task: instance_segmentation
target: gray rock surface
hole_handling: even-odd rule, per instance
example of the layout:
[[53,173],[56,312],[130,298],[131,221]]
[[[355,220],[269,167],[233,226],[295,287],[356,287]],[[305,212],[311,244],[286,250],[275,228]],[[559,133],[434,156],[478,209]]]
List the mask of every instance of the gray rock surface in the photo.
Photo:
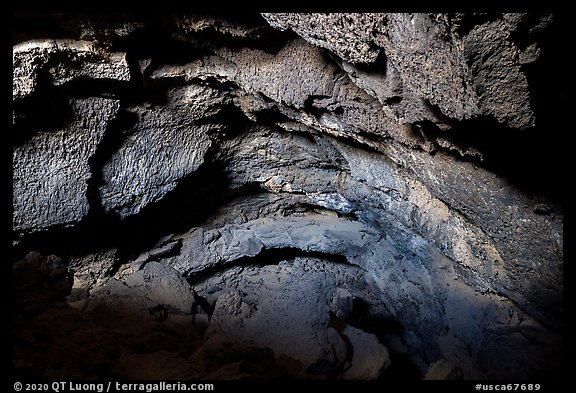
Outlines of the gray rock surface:
[[88,213],[90,208],[87,193],[88,186],[87,182],[92,176],[89,163],[105,133],[108,123],[115,115],[119,107],[118,101],[98,98],[88,98],[84,99],[73,99],[68,102],[76,116],[70,124],[59,130],[39,130],[27,143],[13,148],[13,229],[17,231],[38,231],[57,225],[72,225],[82,220]]
[[215,115],[225,100],[212,89],[196,85],[190,85],[183,88],[172,89],[167,92],[170,104],[165,107],[148,108],[138,107],[130,110],[139,118],[135,129],[124,141],[120,147],[102,169],[105,184],[100,189],[102,204],[107,211],[112,211],[123,217],[138,213],[143,207],[160,199],[176,187],[178,181],[197,170],[204,161],[204,157],[211,144],[209,134],[221,128],[216,124],[196,124],[201,118]]
[[[340,335],[330,324],[327,300],[333,295],[337,282],[350,281],[359,273],[357,268],[341,266],[305,258],[298,258],[291,261],[281,261],[277,266],[271,265],[259,268],[231,269],[217,279],[208,279],[199,286],[200,293],[205,293],[209,299],[217,296],[214,313],[206,334],[205,351],[214,351],[231,343],[270,348],[280,365],[288,365],[295,362],[300,365],[301,371],[314,375],[328,375],[337,374],[348,355],[345,343]],[[377,370],[385,366],[385,350],[377,345],[373,351],[365,353],[365,358],[357,354],[349,378],[365,376],[376,366]],[[361,335],[346,331],[356,352],[360,353],[370,341]]]
[[[171,268],[156,262],[149,262],[143,268],[125,276],[122,280],[112,278],[109,282],[89,292],[95,299],[88,301],[84,308],[88,311],[99,308],[100,316],[105,319],[103,310],[109,310],[110,313],[124,316],[133,314],[142,316],[143,320],[148,319],[143,316],[150,315],[159,320],[167,319],[169,314],[191,315],[194,304],[194,297],[190,287],[184,278]],[[100,295],[103,292],[105,296]]]

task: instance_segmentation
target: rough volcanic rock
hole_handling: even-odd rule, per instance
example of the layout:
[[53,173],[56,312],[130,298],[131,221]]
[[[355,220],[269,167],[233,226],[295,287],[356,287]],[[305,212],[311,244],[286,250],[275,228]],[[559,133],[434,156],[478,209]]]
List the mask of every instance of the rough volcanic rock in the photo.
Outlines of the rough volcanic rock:
[[109,122],[115,115],[119,107],[118,101],[99,98],[86,98],[82,99],[72,99],[68,102],[75,117],[70,124],[59,130],[40,130],[22,145],[14,147],[13,152],[13,228],[17,231],[37,231],[57,225],[72,225],[82,220],[89,213],[88,182],[92,175],[89,163],[103,137]]
[[473,77],[473,85],[478,96],[480,112],[494,116],[499,122],[515,128],[523,128],[533,126],[535,118],[530,106],[530,98],[526,76],[522,73],[518,54],[519,50],[511,40],[510,36],[513,32],[504,19],[485,23],[474,27],[463,39],[463,51]]
[[399,72],[403,83],[412,92],[440,109],[443,114],[452,118],[460,119],[473,117],[479,114],[478,106],[473,84],[468,79],[468,69],[458,47],[446,33],[444,26],[427,14],[391,14],[386,17],[385,30],[380,33],[376,42],[384,47],[387,58]]
[[344,14],[326,14],[264,13],[263,16],[272,26],[284,30],[289,28],[313,44],[326,48],[339,55],[343,58],[354,63],[373,63],[379,55],[380,50],[374,46],[372,37],[374,33],[380,26],[386,14],[364,14],[360,13]]
[[115,249],[92,253],[81,257],[71,258],[67,264],[74,273],[74,284],[72,289],[78,296],[82,296],[85,292],[90,290],[95,287],[102,286],[110,276],[114,269],[119,263],[118,251]]
[[[490,115],[502,123],[515,128],[534,126],[534,115],[531,107],[527,81],[518,61],[518,50],[511,36],[517,27],[510,16],[495,21],[480,17],[477,21],[463,21],[460,15],[416,14],[340,14],[262,14],[272,25],[282,29],[291,29],[313,44],[329,48],[348,62],[369,64],[375,63],[380,53],[384,53],[388,63],[383,70],[374,69],[387,77],[390,69],[391,78],[397,72],[402,83],[395,86],[406,86],[408,92],[395,95],[401,101],[405,95],[412,102],[414,96],[421,99],[421,108],[416,107],[414,112],[432,115],[428,120],[434,121],[434,112],[425,107],[431,105],[441,111],[443,115],[455,119],[475,118],[480,115]],[[473,24],[469,31],[457,28],[467,23]],[[415,119],[398,116],[399,120],[410,121]]]
[[178,181],[198,169],[204,161],[204,157],[211,144],[209,134],[220,128],[219,124],[197,124],[200,119],[216,114],[219,106],[226,100],[210,88],[194,85],[173,89],[167,92],[170,105],[163,107],[138,107],[129,109],[129,113],[138,118],[137,122],[121,145],[102,169],[104,185],[100,189],[102,204],[106,211],[112,211],[123,217],[137,213],[145,206],[160,199],[177,185]]
[[[281,221],[265,218],[249,221],[244,225],[231,225],[227,227],[210,231],[196,230],[182,238],[183,244],[180,256],[173,257],[170,261],[181,274],[189,275],[211,267],[220,266],[246,256],[256,256],[264,249],[269,250],[293,247],[305,251],[349,256],[352,260],[362,255],[362,247],[368,247],[369,242],[378,240],[378,236],[367,227],[353,221],[342,220],[332,217],[319,214],[299,219],[285,219]],[[342,240],[341,246],[332,243],[334,238]]]
[[[203,229],[195,229],[179,238],[183,243],[179,255],[168,258],[167,262],[184,274],[195,277],[206,269],[214,271],[241,263],[250,263],[246,258],[267,255],[265,250],[293,248],[305,251],[346,256],[348,262],[368,270],[366,283],[380,291],[379,296],[387,306],[381,312],[400,321],[415,321],[404,326],[421,338],[409,345],[416,347],[424,345],[433,357],[443,354],[465,370],[468,378],[482,375],[470,366],[479,362],[460,358],[452,343],[462,341],[473,348],[473,357],[481,356],[489,348],[496,349],[500,343],[499,339],[478,341],[489,321],[507,321],[510,315],[522,315],[518,320],[527,318],[527,314],[497,294],[517,272],[503,266],[494,274],[495,267],[486,264],[485,259],[499,255],[496,247],[486,235],[469,224],[468,220],[431,195],[426,187],[396,167],[377,158],[378,154],[344,150],[335,154],[340,145],[334,140],[330,151],[322,150],[329,143],[315,144],[306,138],[289,133],[269,134],[262,140],[260,131],[245,134],[240,145],[231,144],[228,164],[234,168],[232,184],[260,184],[263,189],[288,195],[294,193],[295,200],[277,199],[244,199],[219,212],[216,217],[234,217],[234,224],[220,218]],[[360,215],[368,222],[379,222],[386,239],[378,232],[338,215],[352,213]],[[435,339],[423,338],[433,332],[441,338],[446,335],[446,326],[461,337],[443,341],[439,347]],[[299,217],[291,217],[292,203],[307,204],[320,213],[302,209]],[[326,157],[332,157],[331,164],[350,169],[350,175],[343,177],[333,165],[320,169],[317,162],[330,162]],[[528,294],[533,286],[527,283],[516,287],[517,293]],[[292,160],[307,176],[295,175],[288,163]],[[439,248],[459,263],[472,265],[461,267],[442,255]],[[294,146],[281,155],[274,146]],[[532,319],[530,323],[542,332],[546,328]],[[420,234],[434,233],[427,242]],[[523,300],[521,305],[528,308],[531,303]],[[249,171],[250,167],[259,167],[259,172]],[[551,346],[557,338],[549,336]],[[466,310],[478,310],[469,314],[462,312]],[[539,296],[550,301],[543,292]],[[528,329],[528,325],[521,324],[521,329]],[[292,142],[277,143],[276,139]],[[269,213],[273,219],[263,219]],[[482,367],[490,368],[489,364],[482,363]],[[467,284],[458,283],[463,278]]]
[[167,319],[170,314],[183,315],[191,315],[195,302],[193,294],[186,280],[173,269],[157,262],[149,262],[141,269],[135,271],[119,280],[114,278],[105,284],[95,289],[90,292],[92,297],[83,307],[89,312],[97,308],[101,318],[106,318],[105,314],[110,313],[112,318],[116,315],[124,317],[134,314],[134,318],[139,318],[143,320],[154,319],[162,320]]
[[[214,313],[206,334],[207,341],[203,349],[210,352],[232,343],[272,349],[279,364],[287,367],[293,363],[299,364],[300,371],[313,375],[335,376],[339,374],[348,355],[345,343],[335,329],[331,327],[327,301],[332,295],[338,281],[353,280],[358,269],[330,264],[305,258],[298,258],[292,261],[282,261],[276,266],[271,265],[260,268],[232,269],[216,280],[212,279],[203,282],[199,289],[210,298],[217,296]],[[357,358],[359,370],[366,366],[361,363],[369,359],[376,363],[377,370],[385,366],[385,358],[381,356],[372,356],[376,352],[370,352],[365,359]],[[356,351],[363,351],[362,342],[359,335],[359,342],[352,341],[352,345],[357,344]],[[361,375],[354,370],[350,374],[351,379]],[[229,292],[227,288],[237,288],[242,292]],[[285,317],[297,315],[298,318]]]
[[172,32],[173,36],[177,39],[185,41],[197,41],[198,34],[208,34],[215,33],[220,34],[226,38],[231,39],[262,38],[264,33],[268,33],[265,29],[266,23],[258,18],[245,14],[238,15],[236,19],[218,15],[204,14],[188,14],[184,15],[171,15],[165,17],[165,27]]
[[564,129],[554,108],[562,108],[563,86],[550,86],[548,79],[560,54],[553,45],[561,40],[556,15],[542,14],[386,14],[122,15],[21,14],[15,17],[13,60],[13,116],[14,364],[18,375],[53,379],[135,378],[140,379],[397,379],[558,379],[563,361],[563,205],[555,175],[559,170],[556,129]]
[[[184,65],[166,65],[154,71],[151,76],[154,79],[183,77],[188,80],[215,78],[222,81],[231,81],[240,85],[250,96],[239,97],[239,106],[251,118],[256,120],[259,113],[275,106],[284,115],[305,125],[332,134],[357,138],[364,141],[364,133],[373,134],[374,137],[386,137],[393,133],[398,139],[409,139],[406,128],[387,118],[376,100],[354,85],[342,70],[336,65],[326,61],[326,55],[320,50],[300,40],[288,42],[275,53],[258,49],[245,48],[241,50],[224,48],[217,49],[218,55]],[[282,122],[278,125],[286,127],[295,127]]]
[[45,73],[49,76],[51,84],[60,85],[80,77],[125,81],[130,81],[130,72],[125,57],[125,53],[110,53],[96,46],[89,41],[44,39],[27,41],[16,44],[13,49],[13,100],[19,100],[31,95],[37,87],[39,78]]
[[353,351],[350,368],[343,374],[343,379],[361,379],[366,380],[377,379],[381,371],[390,365],[389,355],[387,349],[379,343],[377,337],[374,335],[366,333],[361,330],[348,326],[340,333],[347,339],[348,339]]

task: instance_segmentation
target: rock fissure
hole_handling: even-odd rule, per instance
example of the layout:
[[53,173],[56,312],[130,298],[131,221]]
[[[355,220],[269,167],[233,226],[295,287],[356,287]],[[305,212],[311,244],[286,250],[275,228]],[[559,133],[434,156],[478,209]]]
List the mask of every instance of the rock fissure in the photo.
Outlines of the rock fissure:
[[350,263],[344,255],[332,254],[319,251],[302,250],[297,248],[287,248],[282,248],[262,249],[257,255],[251,256],[244,256],[237,259],[215,265],[195,273],[190,274],[187,278],[188,282],[192,285],[199,283],[211,276],[216,275],[221,271],[239,267],[261,267],[269,265],[277,265],[281,262],[300,257],[307,257],[321,259],[324,261],[336,264],[345,264],[349,265]]

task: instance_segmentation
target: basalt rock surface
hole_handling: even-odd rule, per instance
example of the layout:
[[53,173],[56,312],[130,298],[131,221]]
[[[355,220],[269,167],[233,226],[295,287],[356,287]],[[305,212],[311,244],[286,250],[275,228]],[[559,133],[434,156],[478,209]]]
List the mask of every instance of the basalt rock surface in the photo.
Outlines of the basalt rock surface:
[[559,378],[563,363],[563,156],[557,145],[562,145],[564,92],[559,45],[564,21],[557,14],[385,14],[94,15],[62,14],[15,14],[13,41],[13,240],[14,367],[16,375],[52,379],[132,378],[139,379],[546,379]]

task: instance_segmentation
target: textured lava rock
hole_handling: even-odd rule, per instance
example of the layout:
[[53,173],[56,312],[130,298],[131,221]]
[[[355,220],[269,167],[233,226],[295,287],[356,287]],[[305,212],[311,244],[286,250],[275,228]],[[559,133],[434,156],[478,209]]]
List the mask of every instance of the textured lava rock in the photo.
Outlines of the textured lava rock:
[[383,379],[409,375],[423,379],[546,379],[559,377],[563,347],[563,209],[551,171],[558,171],[553,132],[559,121],[552,109],[561,105],[562,87],[550,88],[546,80],[558,57],[550,43],[559,41],[556,18],[547,14],[389,14],[139,15],[18,15],[15,19],[13,58],[13,221],[15,297],[14,364],[18,373],[41,378],[234,379]]
[[[271,348],[280,365],[295,362],[300,363],[301,370],[313,375],[332,375],[337,374],[348,354],[344,342],[335,329],[329,326],[329,317],[326,299],[330,297],[334,290],[334,278],[344,280],[347,275],[354,277],[353,269],[348,274],[339,272],[344,269],[317,261],[308,261],[304,259],[298,259],[288,263],[280,262],[278,266],[268,266],[258,269],[249,269],[245,272],[232,271],[216,280],[209,280],[203,284],[211,286],[211,297],[218,293],[218,288],[230,287],[228,282],[234,282],[247,295],[242,296],[237,292],[229,292],[219,295],[216,301],[214,313],[207,331],[206,351],[214,351],[218,348],[232,343]],[[385,348],[376,345],[374,352],[366,353],[366,358],[357,357],[355,368],[350,373],[349,378],[366,376],[374,367],[378,370],[386,365]],[[362,336],[358,334],[358,342],[355,351],[362,352]],[[299,314],[299,318],[293,319],[285,316]],[[372,367],[364,364],[372,362]]]
[[[421,14],[262,14],[273,26],[283,29],[290,28],[310,42],[330,49],[347,61],[354,63],[375,63],[380,52],[384,53],[394,72],[398,72],[403,86],[408,87],[408,99],[412,94],[424,100],[418,112],[427,112],[425,106],[431,104],[436,107],[446,116],[457,119],[475,118],[479,115],[489,115],[506,125],[516,128],[534,126],[534,115],[531,108],[527,82],[518,62],[518,50],[511,37],[517,25],[511,22],[512,17],[495,20],[482,20],[469,31],[458,29],[463,23],[460,15]],[[404,95],[396,95],[401,99]]]
[[170,105],[166,107],[146,108],[134,108],[131,112],[138,117],[138,121],[129,135],[111,158],[102,168],[104,184],[100,190],[102,204],[107,211],[112,211],[123,217],[137,213],[148,204],[160,199],[177,185],[178,181],[198,169],[204,161],[204,156],[211,144],[208,134],[218,129],[219,125],[205,124],[195,124],[204,116],[215,115],[225,99],[209,88],[193,85],[180,89],[174,89],[168,92]]
[[56,225],[70,225],[80,221],[89,213],[88,182],[92,175],[89,163],[104,135],[108,123],[115,115],[119,107],[118,101],[98,98],[70,100],[70,105],[75,117],[72,123],[59,130],[40,131],[24,144],[13,148],[13,208],[13,229],[19,231],[36,231]]
[[60,40],[35,40],[27,41],[17,44],[13,48],[13,100],[19,100],[31,95],[37,87],[39,78],[44,77],[43,73],[47,74],[54,85],[60,85],[81,77],[86,77],[124,81],[130,81],[130,74],[124,53],[113,53],[107,52],[87,41],[71,40]]
[[390,365],[389,355],[387,349],[381,345],[375,335],[365,333],[361,330],[348,326],[341,332],[349,341],[353,351],[351,362],[351,366],[343,375],[343,379],[364,379],[366,380],[378,378],[381,371]]
[[369,63],[374,62],[379,54],[380,50],[372,45],[372,36],[386,14],[286,14],[278,13],[276,14],[263,14],[264,18],[274,27],[282,29],[291,29],[313,44],[327,48],[341,56],[345,59],[354,63]]

